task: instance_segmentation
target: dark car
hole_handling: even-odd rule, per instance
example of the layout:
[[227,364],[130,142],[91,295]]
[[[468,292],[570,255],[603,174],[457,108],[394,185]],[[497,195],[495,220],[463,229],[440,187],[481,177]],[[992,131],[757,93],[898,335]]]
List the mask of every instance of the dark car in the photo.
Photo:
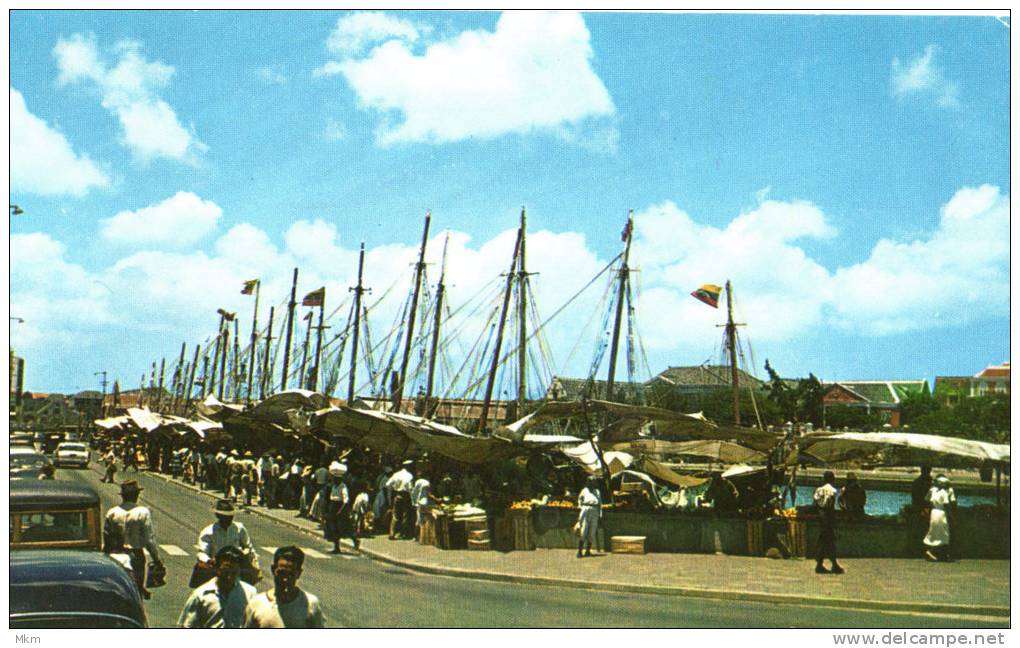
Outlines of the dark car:
[[38,478],[44,466],[52,464],[52,460],[44,454],[29,447],[18,446],[10,449],[9,476],[11,480],[19,480],[23,479],[34,480]]
[[51,548],[60,549],[79,549],[99,551],[102,546],[100,493],[88,483],[51,480],[11,480],[9,492],[10,514],[10,550]]
[[122,628],[147,628],[147,620],[136,584],[128,572],[106,555],[98,552],[72,552],[57,550],[32,550],[14,552],[10,554],[9,625],[10,629]]

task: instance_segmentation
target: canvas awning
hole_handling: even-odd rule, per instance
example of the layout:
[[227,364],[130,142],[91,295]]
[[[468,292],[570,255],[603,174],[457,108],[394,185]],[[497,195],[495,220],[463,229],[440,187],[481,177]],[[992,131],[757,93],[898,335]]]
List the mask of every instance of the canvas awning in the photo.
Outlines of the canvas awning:
[[918,465],[935,465],[945,467],[979,467],[987,462],[1010,464],[1010,446],[1006,444],[996,444],[959,438],[909,433],[849,433],[812,433],[799,439],[799,452],[825,463],[831,463],[852,460],[871,461],[891,466]]
[[[626,470],[637,470],[665,482],[682,487],[696,486],[705,483],[708,479],[678,474],[662,464],[646,457],[640,457],[636,458],[625,452],[610,451],[602,453],[611,476]],[[586,442],[576,446],[567,448],[561,448],[561,452],[572,461],[584,468],[590,474],[599,475],[603,474],[602,465],[590,442]]]
[[698,457],[717,462],[730,464],[734,463],[763,462],[767,460],[767,455],[756,450],[731,442],[719,440],[666,441],[647,439],[639,439],[631,441],[615,443],[606,445],[611,449],[635,453],[663,455],[676,455]]

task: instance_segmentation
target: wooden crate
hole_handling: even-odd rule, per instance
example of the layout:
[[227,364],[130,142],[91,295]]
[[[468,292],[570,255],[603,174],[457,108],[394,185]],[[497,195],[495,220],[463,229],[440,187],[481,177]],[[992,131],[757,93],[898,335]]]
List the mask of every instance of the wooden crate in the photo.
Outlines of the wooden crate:
[[475,540],[469,538],[467,542],[467,546],[468,550],[482,550],[487,551],[492,549],[491,542],[488,540]]
[[646,554],[646,536],[612,536],[610,540],[611,550],[612,553],[632,554]]
[[513,541],[512,548],[516,550],[530,551],[535,549],[531,534],[531,518],[530,511],[511,511],[510,517],[511,529]]
[[806,522],[793,519],[788,519],[788,530],[791,554],[797,557],[806,557],[807,553],[807,527]]
[[748,555],[753,556],[760,556],[764,555],[764,521],[760,520],[747,520]]

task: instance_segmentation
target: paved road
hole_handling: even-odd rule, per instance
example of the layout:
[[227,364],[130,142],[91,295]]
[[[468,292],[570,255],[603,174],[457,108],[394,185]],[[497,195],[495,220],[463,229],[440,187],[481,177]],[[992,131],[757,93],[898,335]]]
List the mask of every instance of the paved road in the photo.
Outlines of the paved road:
[[[325,541],[251,514],[240,513],[236,518],[246,524],[258,548],[265,578],[259,589],[266,589],[272,580],[268,570],[273,548],[294,543],[308,552],[300,585],[321,598],[329,627],[688,627],[719,628],[776,627],[1003,627],[1003,622],[817,607],[604,592],[468,580],[423,574],[353,556],[327,556],[330,545]],[[174,627],[180,610],[190,591],[186,585],[193,563],[198,531],[213,520],[211,499],[144,473],[118,473],[118,479],[136,479],[144,489],[141,501],[153,511],[157,541],[162,547],[168,571],[168,586],[154,590],[153,598],[145,604],[152,627]],[[89,481],[100,489],[105,510],[119,502],[119,489],[113,485],[100,483],[97,464],[90,470],[59,470],[58,478]]]

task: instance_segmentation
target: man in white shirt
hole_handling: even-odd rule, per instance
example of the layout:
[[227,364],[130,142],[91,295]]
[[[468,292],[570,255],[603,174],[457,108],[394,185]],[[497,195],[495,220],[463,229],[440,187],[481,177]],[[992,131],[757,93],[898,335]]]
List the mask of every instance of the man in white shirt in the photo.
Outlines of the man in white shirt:
[[212,568],[211,557],[216,556],[221,549],[227,546],[237,547],[256,572],[259,568],[258,555],[247,530],[242,523],[233,521],[235,510],[231,501],[227,499],[219,499],[213,509],[217,521],[203,529],[199,535],[198,542],[200,548],[197,558],[204,568]]
[[297,582],[301,574],[304,558],[304,552],[296,546],[280,547],[274,554],[272,570],[274,581],[274,588],[257,595],[249,601],[245,611],[243,628],[323,628],[325,623],[319,599],[314,595],[297,587]]
[[240,570],[246,562],[239,549],[231,545],[221,549],[216,555],[216,577],[198,587],[189,597],[181,613],[178,624],[182,628],[241,628],[244,620],[244,614],[248,603],[256,594],[256,589],[251,585],[239,580]]
[[423,517],[431,503],[431,496],[430,492],[431,486],[430,482],[424,473],[413,484],[411,492],[411,503],[415,508],[416,513],[415,526],[415,541],[421,543],[421,528]]
[[821,527],[818,543],[815,572],[821,574],[830,573],[823,565],[823,560],[827,558],[831,561],[831,574],[842,574],[846,572],[838,563],[836,557],[836,531],[835,508],[838,491],[835,485],[835,474],[831,471],[825,471],[823,478],[823,484],[814,492],[814,502],[819,512]]
[[119,533],[126,551],[130,557],[132,574],[144,599],[148,599],[152,596],[145,587],[146,549],[155,564],[163,566],[154,536],[150,510],[136,503],[142,489],[135,480],[128,480],[121,484],[122,503],[110,509],[106,515],[105,524],[115,527],[115,533]]
[[391,504],[391,519],[389,539],[395,539],[398,534],[405,538],[411,538],[412,530],[410,525],[411,493],[414,478],[410,470],[413,465],[413,461],[409,460],[403,462],[402,468],[396,472],[386,481],[385,488],[388,493]]

